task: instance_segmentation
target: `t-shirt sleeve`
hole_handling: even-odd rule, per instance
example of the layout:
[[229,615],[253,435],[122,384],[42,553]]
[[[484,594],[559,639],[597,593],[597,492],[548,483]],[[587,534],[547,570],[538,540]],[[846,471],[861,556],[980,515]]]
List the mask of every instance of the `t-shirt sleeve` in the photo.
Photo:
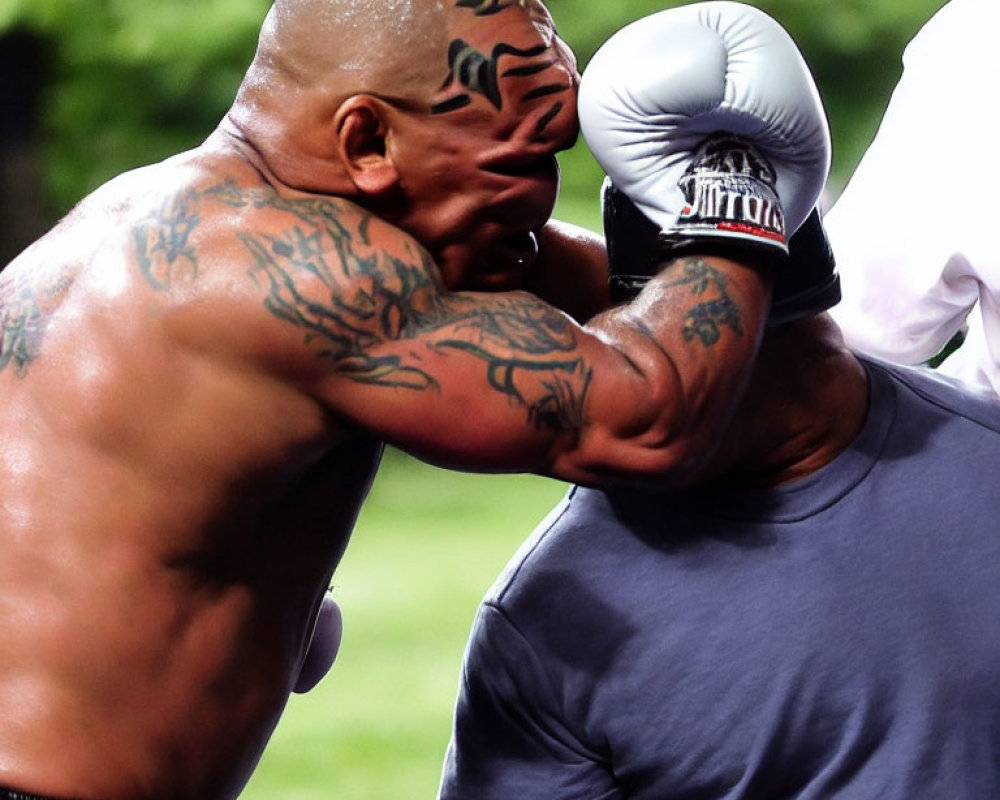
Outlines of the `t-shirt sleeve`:
[[562,713],[558,681],[552,677],[557,665],[546,663],[500,608],[486,603],[479,610],[467,645],[456,708],[452,737],[445,760],[439,799],[446,800],[616,800],[623,796],[614,784],[606,759],[578,739]]
[[[999,62],[996,47],[982,41],[984,31],[990,31],[989,18],[999,16],[991,1],[950,3],[925,26],[905,51],[903,76],[894,91],[875,138],[844,191],[824,219],[841,275],[843,300],[830,311],[844,331],[848,344],[864,353],[892,361],[914,364],[929,360],[959,331],[985,286],[991,289],[996,277],[996,250],[992,200],[997,173],[987,156],[996,127],[987,118],[995,112],[982,98],[991,95]],[[951,141],[932,120],[945,119]]]

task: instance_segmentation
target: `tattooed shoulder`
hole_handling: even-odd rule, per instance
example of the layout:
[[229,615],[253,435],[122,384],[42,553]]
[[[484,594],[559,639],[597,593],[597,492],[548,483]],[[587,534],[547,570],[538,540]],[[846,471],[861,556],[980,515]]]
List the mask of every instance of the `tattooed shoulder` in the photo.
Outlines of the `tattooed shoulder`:
[[231,241],[259,293],[263,308],[292,332],[297,331],[307,352],[345,379],[374,386],[436,391],[439,380],[418,352],[460,352],[483,363],[485,386],[526,409],[531,425],[564,429],[578,427],[591,374],[577,353],[577,330],[566,317],[525,294],[492,295],[489,304],[467,295],[445,293],[436,265],[416,241],[355,205],[339,198],[286,196],[267,188],[246,189],[229,180],[174,200],[135,231],[142,273],[155,289],[168,288],[176,279],[197,280],[202,265],[195,242],[198,228],[210,216],[239,211],[228,216]]
[[28,365],[38,357],[41,351],[43,337],[47,321],[69,291],[74,279],[74,272],[68,267],[50,274],[43,269],[40,274],[0,273],[0,373],[11,367],[19,378],[27,374]]
[[371,355],[375,346],[408,338],[443,316],[441,277],[426,251],[402,232],[385,235],[389,227],[354,205],[333,199],[289,200],[274,197],[269,200],[282,213],[283,225],[241,230],[237,236],[251,259],[250,276],[261,291],[263,304],[272,315],[301,331],[304,343],[311,346],[316,354],[353,380],[381,385],[429,388],[436,385],[434,379],[418,367],[406,366],[396,357]]
[[441,285],[437,269],[421,246],[394,228],[395,236],[372,233],[376,226],[390,228],[356,205],[337,197],[286,195],[264,185],[244,186],[233,180],[224,180],[170,197],[132,228],[135,262],[146,283],[158,292],[198,281],[216,258],[208,255],[222,240],[226,259],[244,272],[259,289],[262,306],[277,319],[300,330],[304,341],[322,358],[344,363],[356,379],[428,384],[428,377],[394,373],[389,364],[365,364],[362,355],[372,344],[405,336],[417,315],[432,315]]
[[163,290],[170,288],[176,281],[193,279],[198,274],[198,257],[191,240],[193,234],[201,222],[200,198],[197,191],[191,190],[182,194],[168,198],[147,218],[135,225],[132,231],[132,237],[137,264],[143,276],[154,289]]
[[[372,227],[384,225],[355,207],[333,200],[281,202],[290,216],[284,230],[242,231],[239,238],[253,257],[252,276],[263,292],[265,307],[278,319],[301,330],[305,341],[344,378],[372,385],[419,390],[437,390],[438,380],[416,353],[425,348],[439,352],[460,352],[482,363],[485,388],[500,393],[525,410],[530,425],[561,430],[578,430],[582,422],[584,401],[593,374],[578,352],[577,328],[567,317],[525,293],[492,294],[488,303],[472,295],[444,293],[436,267],[425,250],[400,232],[386,241],[371,234]],[[402,348],[381,345],[403,343]]]

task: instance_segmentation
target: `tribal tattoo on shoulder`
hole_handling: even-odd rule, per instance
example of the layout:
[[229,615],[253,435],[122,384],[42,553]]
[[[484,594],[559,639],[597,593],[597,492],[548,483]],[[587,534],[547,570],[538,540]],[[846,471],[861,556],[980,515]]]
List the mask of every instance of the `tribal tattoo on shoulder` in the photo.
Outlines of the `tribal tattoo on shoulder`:
[[68,267],[51,275],[17,275],[0,273],[0,373],[12,367],[18,377],[25,377],[29,364],[39,356],[46,323],[54,310],[65,296],[73,282],[73,273]]
[[[228,181],[190,194],[137,228],[133,237],[142,274],[153,288],[165,291],[180,275],[186,280],[198,277],[199,261],[192,239],[204,204],[219,204],[235,209],[253,208],[281,212],[287,221],[280,232],[243,229],[234,234],[251,257],[250,278],[261,288],[263,305],[274,317],[302,331],[304,343],[314,348],[317,357],[329,360],[340,375],[357,382],[383,387],[430,391],[439,389],[439,382],[422,364],[417,346],[406,358],[396,354],[375,355],[379,345],[418,339],[436,352],[462,352],[483,362],[488,385],[525,410],[531,425],[562,430],[579,428],[591,374],[576,352],[576,330],[564,316],[525,295],[494,296],[489,306],[463,295],[443,296],[430,255],[415,246],[401,254],[377,248],[368,237],[372,216],[335,198],[286,198],[269,188],[247,189]],[[535,388],[530,393],[523,388],[527,382]]]
[[178,281],[193,279],[197,274],[198,267],[196,253],[190,242],[190,236],[201,220],[197,210],[199,198],[197,191],[191,190],[183,195],[168,200],[153,217],[133,229],[133,241],[140,270],[148,282],[155,288],[160,290],[169,288]]

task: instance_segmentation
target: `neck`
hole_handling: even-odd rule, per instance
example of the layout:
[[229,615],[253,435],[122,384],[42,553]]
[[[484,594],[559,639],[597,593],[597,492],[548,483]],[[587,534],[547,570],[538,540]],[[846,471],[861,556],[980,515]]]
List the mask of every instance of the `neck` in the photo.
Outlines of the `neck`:
[[826,314],[782,326],[765,337],[746,397],[739,409],[716,461],[715,481],[743,486],[772,486],[800,479],[823,467],[849,446],[860,431],[867,415],[868,383],[863,366],[844,345],[839,329]]
[[284,188],[284,184],[274,173],[260,149],[256,145],[233,120],[230,114],[225,117],[204,143],[205,148],[216,148],[230,152],[234,154],[254,168],[260,175],[263,181],[276,189]]
[[225,138],[251,161],[273,185],[312,194],[348,196],[356,189],[324,133],[329,134],[329,127],[302,110],[308,105],[300,101],[294,108],[289,100],[286,110],[273,108],[274,93],[241,89],[240,95],[217,129],[217,134]]

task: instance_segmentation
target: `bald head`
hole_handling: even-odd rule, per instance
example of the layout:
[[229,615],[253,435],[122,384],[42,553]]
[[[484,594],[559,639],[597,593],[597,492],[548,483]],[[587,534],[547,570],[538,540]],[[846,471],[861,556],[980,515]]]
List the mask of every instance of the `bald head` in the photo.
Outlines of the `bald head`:
[[430,91],[441,74],[441,60],[447,48],[447,4],[442,0],[276,0],[263,25],[256,58],[247,77],[256,82],[265,81],[272,88],[284,87],[300,90],[321,90],[327,94],[345,97],[361,92],[395,95],[421,90]]
[[[565,86],[575,83],[573,56],[556,35],[551,17],[540,0],[276,0],[262,25],[257,51],[228,118],[281,182],[308,191],[341,195],[386,188],[386,181],[357,181],[351,167],[362,167],[378,154],[401,113],[437,115],[463,108],[481,96],[494,113],[508,115],[500,127],[518,125],[518,105],[504,105],[502,81],[510,74],[509,86],[516,85],[518,75],[531,75],[558,65],[563,70]],[[514,59],[533,62],[510,70],[499,64]]]
[[[362,92],[407,100],[427,100],[447,76],[449,46],[465,23],[474,18],[486,29],[496,13],[524,13],[549,44],[555,38],[551,18],[539,0],[341,0],[276,0],[262,25],[257,52],[237,99],[236,110],[242,122],[249,122],[248,114],[289,113],[293,104],[301,101],[335,103]],[[282,111],[274,104],[279,95]]]
[[264,180],[274,187],[347,200],[419,241],[438,266],[447,284],[455,287],[515,285],[529,260],[523,253],[534,248],[534,235],[550,217],[559,185],[555,153],[570,146],[577,137],[576,93],[579,77],[572,52],[556,34],[552,18],[541,0],[276,0],[262,27],[258,50],[235,103],[212,145],[223,144],[254,168],[247,180]]
[[425,102],[439,85],[445,70],[448,45],[448,15],[455,0],[275,0],[261,28],[257,51],[228,117],[279,178],[299,185],[303,174],[314,176],[318,183],[310,188],[336,190],[339,182],[335,164],[330,160],[331,126],[337,110],[347,98],[361,94]]

